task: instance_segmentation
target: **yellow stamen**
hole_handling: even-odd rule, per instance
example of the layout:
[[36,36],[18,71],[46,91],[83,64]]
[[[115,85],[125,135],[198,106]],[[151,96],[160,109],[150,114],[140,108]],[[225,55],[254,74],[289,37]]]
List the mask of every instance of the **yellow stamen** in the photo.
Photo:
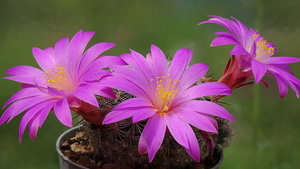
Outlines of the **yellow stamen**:
[[253,33],[253,38],[256,42],[256,55],[255,59],[259,61],[264,62],[265,60],[273,55],[274,55],[275,49],[274,47],[268,45],[268,43],[262,36],[260,39],[256,39],[260,36],[256,33],[254,35]]
[[68,77],[67,72],[64,66],[59,64],[57,64],[52,67],[53,68],[47,69],[45,71],[46,76],[45,79],[49,86],[57,89],[58,90],[65,90],[70,92],[71,91],[74,89],[74,85],[73,85]]
[[157,112],[161,115],[165,114],[170,112],[170,108],[171,102],[176,96],[177,92],[178,94],[178,89],[177,84],[180,80],[170,78],[170,76],[172,75],[168,74],[165,76],[160,76],[156,77],[157,81],[157,97],[156,101],[155,106],[159,111]]

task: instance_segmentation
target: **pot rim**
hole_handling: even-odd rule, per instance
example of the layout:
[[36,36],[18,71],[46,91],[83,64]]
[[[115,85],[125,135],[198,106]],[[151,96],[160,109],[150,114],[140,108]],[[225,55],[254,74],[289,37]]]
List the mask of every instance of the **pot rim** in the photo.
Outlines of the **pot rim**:
[[224,156],[223,151],[220,151],[220,158],[217,164],[215,164],[215,166],[210,169],[218,169],[221,165],[223,161]]

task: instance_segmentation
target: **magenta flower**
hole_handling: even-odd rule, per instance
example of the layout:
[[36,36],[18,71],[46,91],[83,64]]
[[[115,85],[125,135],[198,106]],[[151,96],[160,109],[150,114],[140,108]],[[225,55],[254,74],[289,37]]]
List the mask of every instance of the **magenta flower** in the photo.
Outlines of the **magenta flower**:
[[21,141],[26,126],[28,126],[30,137],[34,140],[36,137],[38,128],[42,126],[49,113],[49,111],[53,109],[56,116],[61,123],[67,126],[72,126],[72,116],[69,108],[79,108],[83,102],[94,107],[99,106],[94,94],[109,97],[114,97],[113,89],[101,86],[98,81],[104,77],[110,75],[110,72],[102,69],[113,63],[117,64],[123,62],[120,58],[109,56],[97,57],[101,54],[116,45],[111,43],[100,43],[96,44],[84,52],[87,44],[95,33],[78,31],[69,42],[69,38],[63,38],[56,43],[54,48],[50,47],[43,50],[35,47],[32,49],[33,55],[42,70],[29,66],[16,66],[6,71],[7,74],[12,76],[4,78],[22,83],[22,89],[13,95],[5,104],[2,108],[9,106],[0,119],[0,126],[6,121],[10,122],[14,117],[25,111],[26,111],[21,121],[19,129],[19,140]]
[[219,24],[225,27],[229,32],[220,32],[214,33],[220,35],[212,41],[211,46],[217,46],[221,45],[234,44],[235,46],[229,55],[233,55],[237,56],[241,55],[243,59],[239,59],[241,60],[238,67],[243,68],[242,72],[251,71],[254,77],[256,83],[260,82],[262,78],[265,74],[273,75],[276,79],[279,87],[280,97],[282,98],[287,95],[289,85],[293,89],[297,97],[299,97],[298,93],[300,89],[300,80],[293,76],[290,68],[288,64],[293,63],[300,61],[300,58],[290,57],[271,57],[276,53],[276,49],[275,45],[266,41],[258,32],[253,29],[249,29],[244,26],[241,22],[234,18],[233,17],[234,21],[224,18],[217,16],[209,16],[213,18],[198,24],[208,23],[212,23]]
[[231,95],[231,90],[225,84],[217,82],[211,82],[195,85],[195,82],[201,78],[208,70],[208,66],[204,64],[198,63],[188,67],[192,57],[192,51],[185,49],[181,49],[177,51],[172,61],[169,64],[164,54],[158,47],[152,45],[150,54],[145,58],[140,54],[132,50],[130,54],[120,56],[132,68],[121,66],[111,66],[110,68],[114,70],[113,76],[107,78],[102,81],[103,85],[122,90],[136,96],[136,98],[129,99],[114,107],[112,111],[107,114],[103,122],[104,124],[113,123],[128,118],[132,117],[133,123],[148,119],[140,137],[139,144],[139,152],[143,154],[148,152],[149,161],[151,162],[161,145],[167,130],[171,133],[176,141],[185,148],[189,155],[196,161],[200,161],[200,150],[197,139],[191,127],[191,125],[206,132],[210,132],[217,133],[217,123],[213,116],[218,116],[230,120],[235,120],[224,108],[217,104],[209,101],[195,99],[205,96],[216,95]]

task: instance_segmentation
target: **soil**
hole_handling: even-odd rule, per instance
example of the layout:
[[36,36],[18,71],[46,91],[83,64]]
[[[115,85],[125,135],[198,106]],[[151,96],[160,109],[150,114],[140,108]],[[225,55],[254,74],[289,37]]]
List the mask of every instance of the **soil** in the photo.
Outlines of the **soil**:
[[[97,161],[94,157],[95,155],[93,147],[89,144],[84,132],[82,131],[76,133],[76,136],[67,141],[63,142],[60,148],[62,153],[72,161],[80,165],[90,169],[136,169],[128,166],[122,166],[118,164],[103,162],[106,160],[101,160],[97,159]],[[193,164],[189,166],[184,168],[185,169],[209,169],[216,165],[218,161],[219,161],[221,156],[220,153],[214,153],[214,155],[213,156],[209,156],[204,160],[206,161],[202,161],[199,163],[193,163]],[[174,169],[174,167],[171,168]]]

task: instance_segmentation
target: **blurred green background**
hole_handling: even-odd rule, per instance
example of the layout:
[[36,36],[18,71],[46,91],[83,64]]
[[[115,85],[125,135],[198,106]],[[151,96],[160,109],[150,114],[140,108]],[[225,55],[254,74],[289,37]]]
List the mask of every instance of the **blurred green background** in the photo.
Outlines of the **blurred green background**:
[[[5,77],[5,70],[17,65],[26,65],[37,66],[31,52],[32,47],[46,48],[54,45],[57,40],[66,37],[71,37],[81,29],[85,31],[95,31],[96,33],[89,45],[99,42],[112,42],[118,45],[107,53],[117,55],[127,52],[129,48],[144,54],[148,53],[151,43],[159,46],[168,56],[172,56],[178,48],[188,48],[194,51],[194,62],[201,62],[210,65],[210,72],[215,78],[219,78],[229,58],[228,54],[233,46],[209,47],[211,40],[215,37],[214,32],[226,30],[218,25],[208,24],[197,26],[197,23],[208,19],[205,15],[218,15],[224,17],[232,16],[238,19],[248,27],[256,29],[270,42],[274,43],[277,47],[277,56],[289,56],[300,57],[300,28],[299,11],[300,1],[296,0],[283,1],[279,0],[169,0],[162,1],[158,0],[147,1],[141,0],[74,0],[70,1],[58,0],[47,1],[43,0],[0,0],[0,64],[0,76]],[[299,101],[291,90],[285,99],[279,99],[279,95],[276,82],[272,76],[264,79],[269,82],[270,87],[266,88],[261,84],[249,86],[234,91],[234,95],[228,97],[223,100],[231,105],[225,106],[235,117],[237,121],[233,123],[236,131],[236,135],[230,147],[225,150],[225,159],[220,169],[283,169],[298,168],[300,164],[299,110]],[[68,128],[58,122],[52,112],[39,132],[36,141],[32,141],[25,131],[22,144],[18,142],[18,126],[22,115],[18,116],[9,123],[0,126],[0,169],[55,169],[59,167],[55,144],[57,137]],[[0,104],[3,105],[10,96],[19,90],[19,83],[1,79]],[[296,76],[300,78],[300,63],[291,65]]]

